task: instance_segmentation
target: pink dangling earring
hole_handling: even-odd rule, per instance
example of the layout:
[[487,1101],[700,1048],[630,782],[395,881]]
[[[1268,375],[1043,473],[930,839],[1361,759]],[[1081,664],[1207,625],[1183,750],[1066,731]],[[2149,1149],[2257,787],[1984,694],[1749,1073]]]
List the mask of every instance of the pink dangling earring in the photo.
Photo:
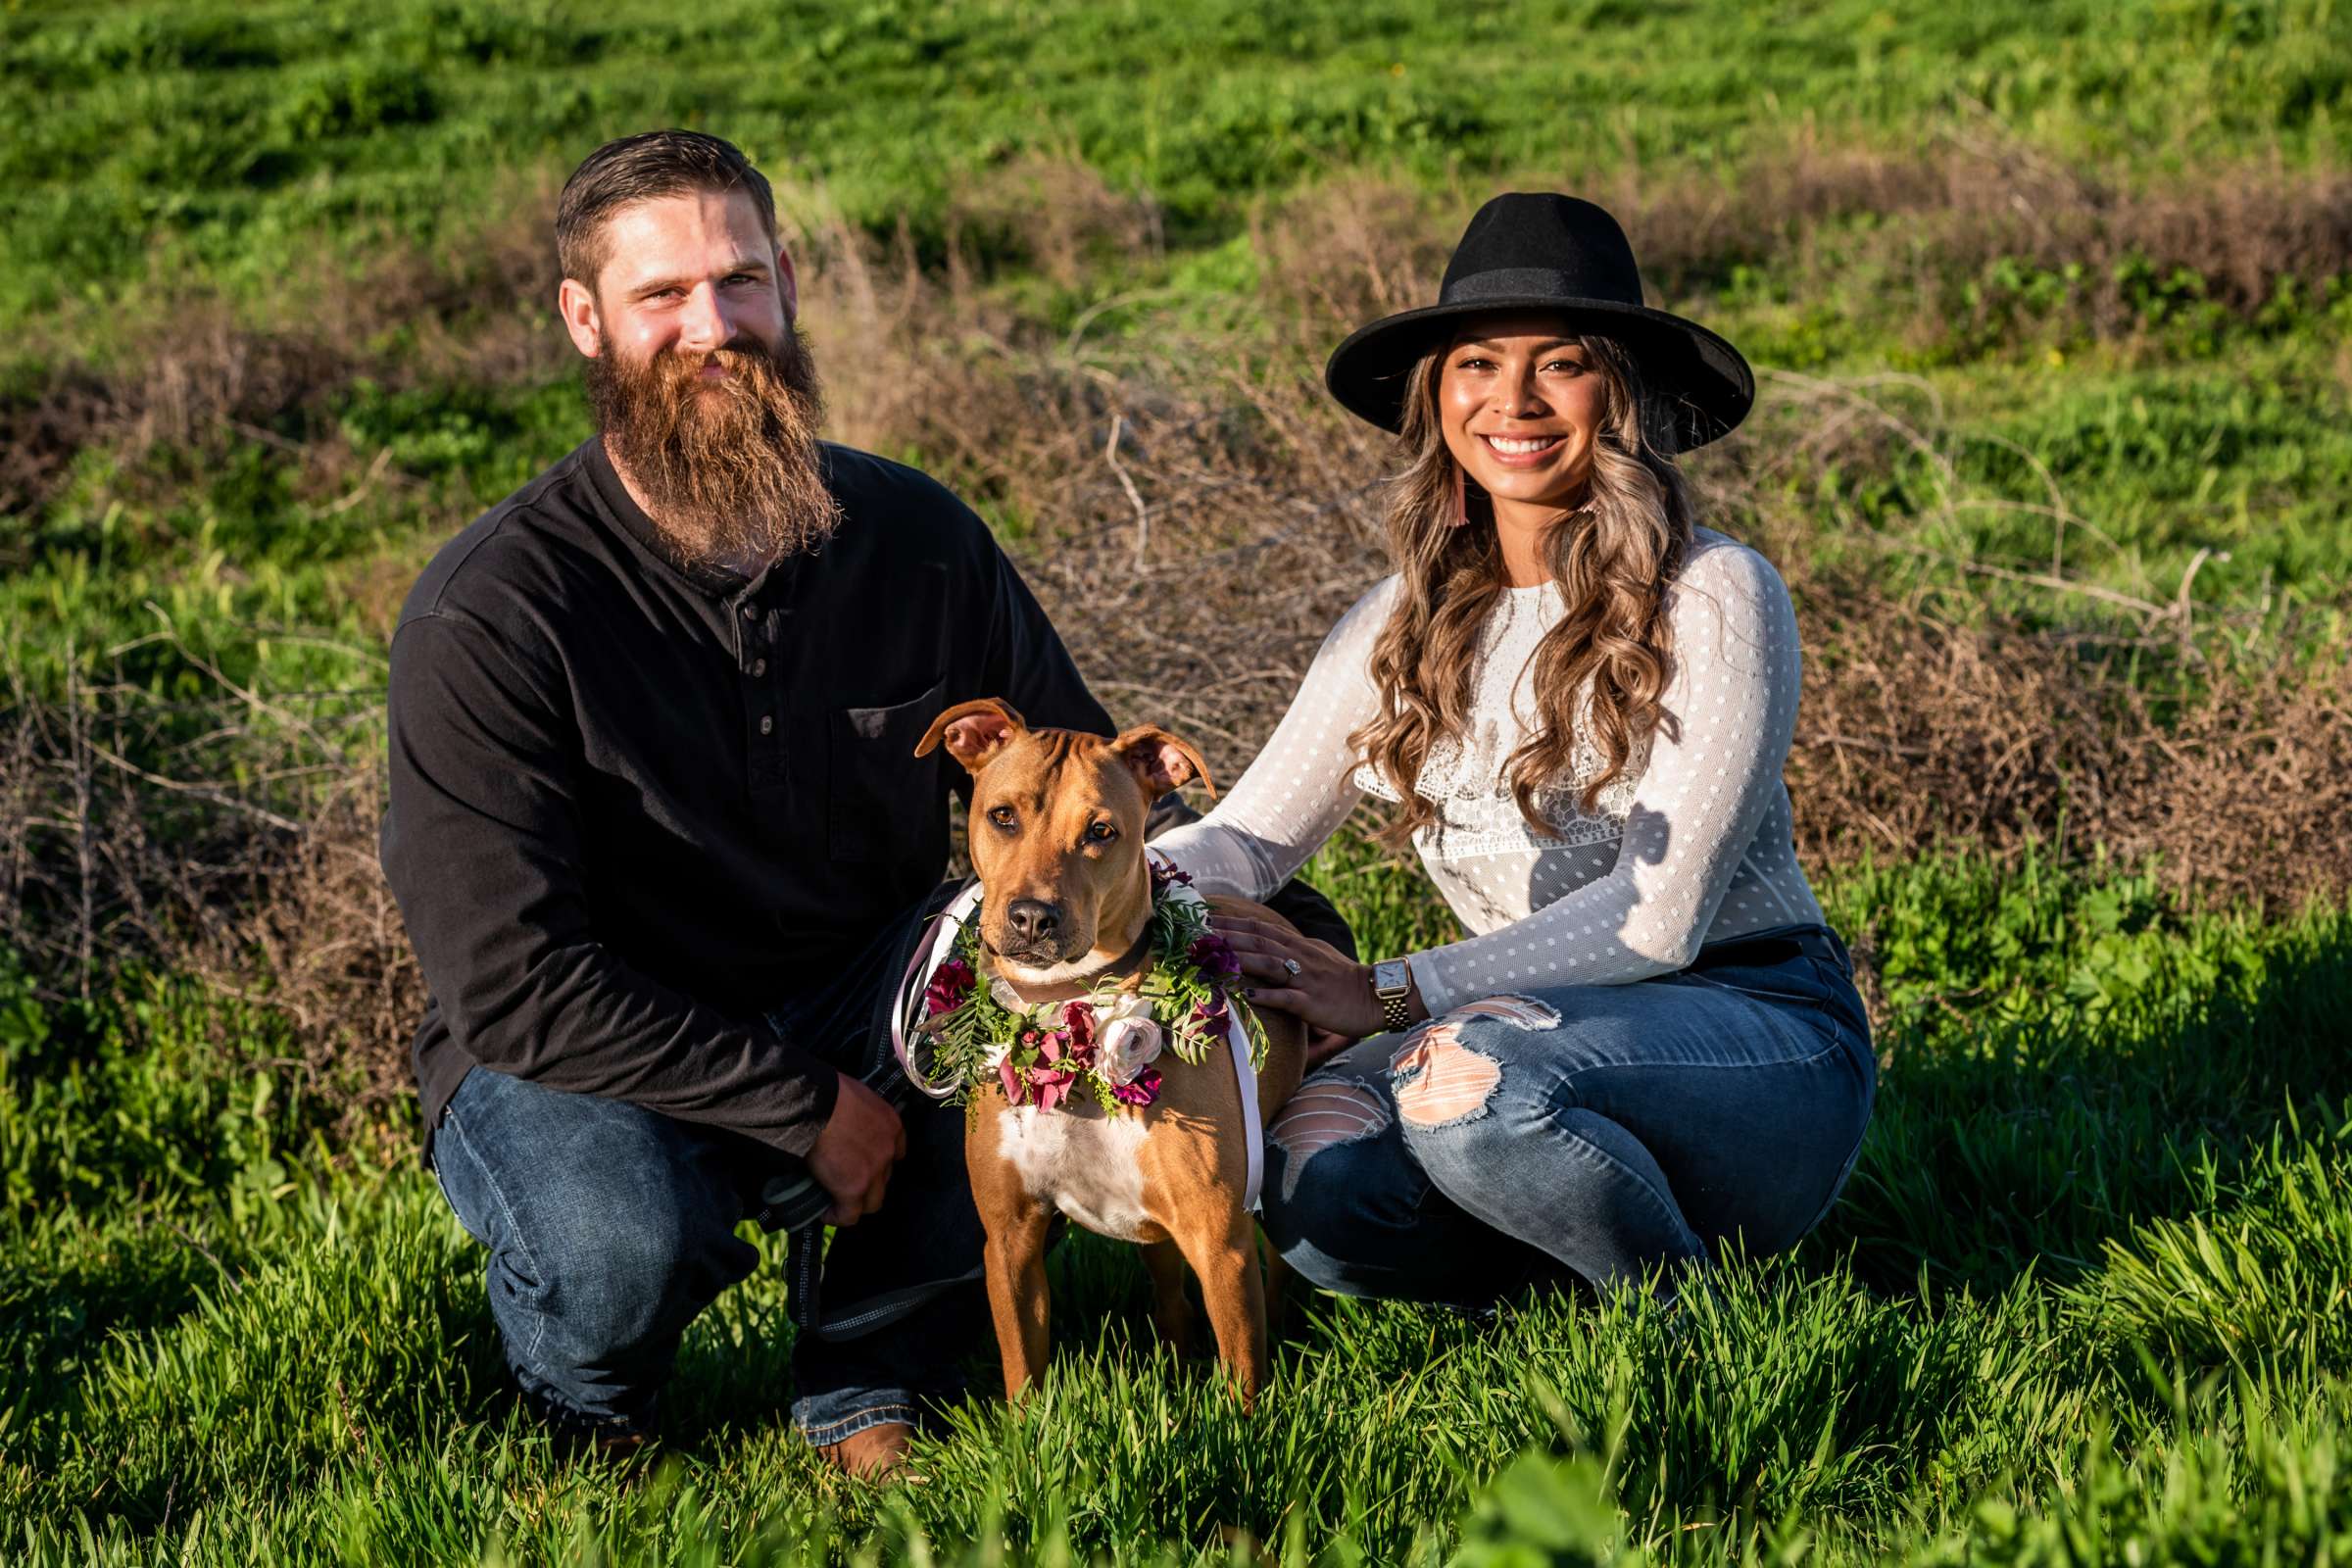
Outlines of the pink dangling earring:
[[1457,528],[1467,525],[1469,519],[1467,508],[1465,471],[1457,461],[1453,477],[1453,509],[1449,526]]

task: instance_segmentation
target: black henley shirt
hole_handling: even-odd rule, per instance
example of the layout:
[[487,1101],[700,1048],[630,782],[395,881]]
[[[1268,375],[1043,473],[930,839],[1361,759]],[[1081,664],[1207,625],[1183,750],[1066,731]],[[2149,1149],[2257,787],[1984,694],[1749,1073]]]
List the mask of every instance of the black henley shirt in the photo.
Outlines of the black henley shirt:
[[617,1098],[805,1156],[834,1105],[835,1069],[760,1022],[763,1009],[823,979],[936,884],[949,853],[948,793],[963,780],[942,749],[918,760],[913,747],[940,710],[968,698],[1004,697],[1034,724],[1111,732],[1047,617],[979,518],[944,487],[913,469],[835,444],[822,449],[843,520],[818,553],[782,559],[756,577],[673,563],[594,438],[466,528],[437,553],[406,602],[391,645],[390,796],[380,854],[431,993],[414,1048],[427,1141],[462,1078],[477,1063],[567,1091]]

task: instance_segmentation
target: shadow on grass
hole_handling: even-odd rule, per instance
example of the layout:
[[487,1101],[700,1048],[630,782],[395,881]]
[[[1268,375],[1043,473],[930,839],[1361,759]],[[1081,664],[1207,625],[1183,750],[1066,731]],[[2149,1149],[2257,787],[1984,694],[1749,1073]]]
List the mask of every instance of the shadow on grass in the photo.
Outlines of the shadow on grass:
[[214,1266],[178,1238],[143,1231],[126,1238],[52,1232],[26,1244],[13,1263],[24,1271],[0,1287],[0,1411],[42,1409],[62,1398],[80,1370],[100,1355],[111,1337],[153,1333],[193,1307],[202,1288],[219,1277]]
[[2030,1271],[2063,1282],[2097,1267],[2103,1242],[2124,1236],[2135,1222],[2187,1214],[2216,1172],[2226,1182],[2279,1129],[2289,1110],[2352,1093],[2352,1059],[2339,1043],[2352,1007],[2352,923],[2338,917],[2315,921],[2260,957],[2256,979],[2197,999],[2114,1008],[2093,1019],[1987,1025],[1940,1043],[1902,1033],[1881,1044],[1886,1054],[1876,1111],[1861,1158],[1838,1205],[1803,1250],[1816,1262],[1852,1250],[1857,1276],[1880,1291],[1908,1292],[1925,1276],[1934,1284],[1993,1293]]
[[[665,1445],[710,1458],[753,1430],[789,1426],[795,1334],[786,1309],[781,1237],[764,1244],[762,1263],[750,1279],[725,1293],[689,1331],[679,1354],[675,1380],[663,1395],[662,1434]],[[1064,1224],[1047,1255],[1053,1334],[1057,1352],[1079,1353],[1110,1337],[1148,1359],[1152,1351],[1151,1292],[1138,1248]],[[969,1313],[960,1323],[967,1396],[994,1402],[1002,1393],[1001,1363],[985,1295],[975,1287],[969,1291]],[[1205,1367],[1212,1349],[1202,1317],[1194,1357]],[[1198,1302],[1198,1283],[1187,1281]]]

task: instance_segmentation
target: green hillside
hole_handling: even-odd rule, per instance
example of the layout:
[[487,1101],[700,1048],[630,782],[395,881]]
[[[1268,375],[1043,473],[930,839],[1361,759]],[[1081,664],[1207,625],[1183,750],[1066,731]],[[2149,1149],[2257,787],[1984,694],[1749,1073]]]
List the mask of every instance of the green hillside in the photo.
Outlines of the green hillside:
[[[36,1563],[1415,1562],[2292,1562],[2352,1554],[2352,1064],[2339,1044],[2351,1000],[2352,15],[2331,4],[524,4],[0,6],[0,1561]],[[575,359],[553,319],[553,191],[601,139],[669,122],[734,138],[775,178],[837,437],[924,466],[996,526],[1109,708],[1198,739],[1223,780],[1248,764],[1332,620],[1376,575],[1381,443],[1321,394],[1322,357],[1361,319],[1427,298],[1464,218],[1498,188],[1569,188],[1622,216],[1655,301],[1716,325],[1758,367],[1756,416],[1690,463],[1706,520],[1764,548],[1797,596],[1807,685],[1788,774],[1807,871],[1861,959],[1883,1064],[1876,1119],[1844,1200],[1790,1257],[1727,1262],[1712,1295],[1670,1321],[1635,1296],[1526,1301],[1490,1320],[1307,1296],[1293,1305],[1270,1395],[1252,1416],[1151,1340],[1134,1257],[1081,1235],[1055,1252],[1055,1370],[1025,1411],[973,1399],[917,1451],[925,1484],[884,1494],[828,1476],[788,1429],[782,1271],[764,1267],[690,1333],[662,1461],[640,1475],[560,1464],[508,1402],[474,1248],[417,1164],[406,1051],[422,987],[373,862],[390,617],[435,545],[588,434]],[[1453,934],[1422,872],[1372,848],[1367,816],[1309,867],[1383,954]]]

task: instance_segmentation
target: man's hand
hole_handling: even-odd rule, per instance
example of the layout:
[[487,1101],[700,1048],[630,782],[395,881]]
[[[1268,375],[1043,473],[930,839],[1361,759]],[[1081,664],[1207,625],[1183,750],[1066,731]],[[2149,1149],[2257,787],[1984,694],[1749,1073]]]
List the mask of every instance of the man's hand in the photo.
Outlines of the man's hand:
[[810,1152],[808,1162],[809,1172],[834,1200],[825,1217],[836,1226],[850,1225],[881,1206],[893,1164],[906,1152],[906,1133],[898,1112],[880,1096],[856,1077],[841,1074],[836,1104]]
[[1357,1043],[1355,1038],[1333,1031],[1309,1027],[1304,1054],[1304,1071],[1311,1071],[1336,1054]]

